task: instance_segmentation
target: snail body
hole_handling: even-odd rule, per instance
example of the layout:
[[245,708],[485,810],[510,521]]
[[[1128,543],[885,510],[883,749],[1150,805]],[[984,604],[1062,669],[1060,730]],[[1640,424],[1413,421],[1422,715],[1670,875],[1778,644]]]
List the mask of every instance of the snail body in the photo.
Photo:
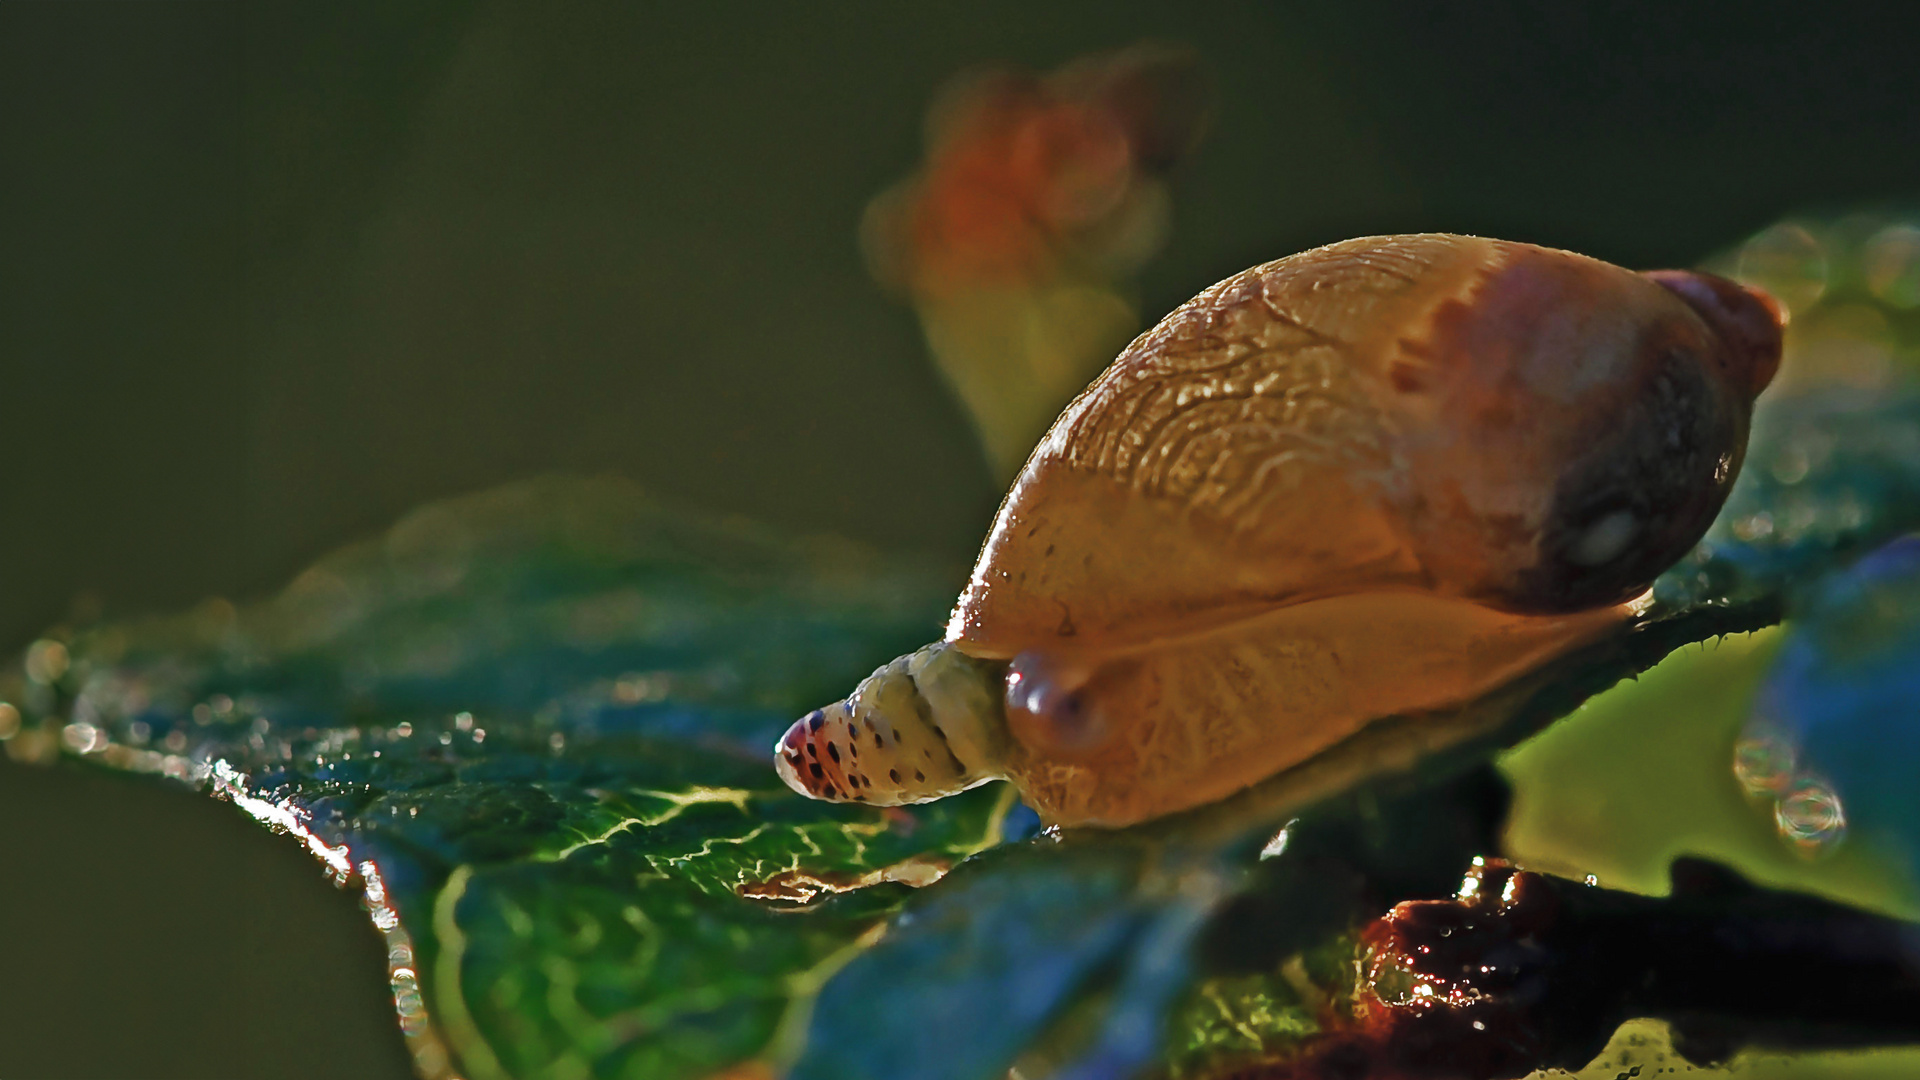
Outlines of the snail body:
[[1779,319],[1765,298],[1710,275],[1671,271],[1644,275],[1566,252],[1473,237],[1426,234],[1351,240],[1253,268],[1211,287],[1136,340],[1055,422],[1008,493],[942,641],[883,668],[844,701],[799,720],[775,749],[779,772],[802,793],[885,805],[921,801],[998,777],[1012,778],[1042,817],[1059,824],[1123,825],[1211,801],[1316,756],[1384,716],[1416,714],[1469,700],[1619,624],[1655,575],[1695,544],[1723,502],[1743,457],[1753,400],[1779,363]]

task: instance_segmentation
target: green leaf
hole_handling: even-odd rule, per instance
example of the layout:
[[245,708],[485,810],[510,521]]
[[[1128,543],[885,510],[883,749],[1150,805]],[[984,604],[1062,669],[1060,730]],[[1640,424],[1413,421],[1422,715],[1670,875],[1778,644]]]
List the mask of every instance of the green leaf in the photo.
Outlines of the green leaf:
[[328,558],[258,609],[212,604],[184,617],[102,625],[38,643],[4,688],[27,714],[7,749],[29,759],[62,749],[111,766],[169,774],[205,787],[311,846],[340,880],[365,890],[370,912],[389,938],[395,995],[422,1071],[430,1075],[701,1077],[758,1057],[790,1055],[812,995],[913,889],[997,840],[1010,795],[1001,784],[926,807],[884,810],[814,803],[788,792],[768,766],[771,743],[793,716],[843,690],[878,662],[936,636],[958,569],[884,561],[845,545],[777,539],[749,527],[674,514],[621,484],[559,480],[528,484],[424,509],[380,541]]

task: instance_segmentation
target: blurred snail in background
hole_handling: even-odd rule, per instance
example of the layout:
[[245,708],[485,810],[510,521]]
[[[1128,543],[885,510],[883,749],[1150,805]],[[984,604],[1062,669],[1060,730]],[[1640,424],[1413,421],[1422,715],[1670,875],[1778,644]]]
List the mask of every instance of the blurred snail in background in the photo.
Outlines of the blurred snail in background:
[[1122,283],[1160,249],[1168,229],[1170,200],[1164,176],[1197,145],[1210,112],[1211,88],[1193,51],[1178,46],[1148,43],[1080,59],[1044,76],[1006,68],[964,75],[943,88],[929,112],[926,163],[918,174],[873,199],[861,224],[862,245],[873,277],[911,300],[943,378],[966,405],[999,482],[1009,481],[1062,406],[1139,330],[1139,319]]
[[1470,700],[1630,619],[1651,579],[1693,545],[1717,513],[1742,463],[1753,401],[1777,369],[1781,337],[1778,309],[1764,295],[1710,275],[1675,270],[1640,274],[1568,252],[1465,236],[1427,234],[1350,240],[1253,268],[1209,288],[1131,344],[1055,421],[1008,492],[942,640],[877,670],[847,699],[799,719],[775,747],[776,768],[793,789],[817,798],[890,805],[925,801],[1006,777],[1050,824],[1122,826],[1216,800],[1323,753],[1379,718],[1425,712]]

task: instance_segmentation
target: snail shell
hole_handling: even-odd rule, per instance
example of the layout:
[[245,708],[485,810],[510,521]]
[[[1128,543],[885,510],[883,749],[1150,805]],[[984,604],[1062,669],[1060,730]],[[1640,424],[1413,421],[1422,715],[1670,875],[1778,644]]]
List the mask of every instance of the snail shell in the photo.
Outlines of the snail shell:
[[1380,717],[1420,713],[1469,700],[1617,625],[1654,577],[1695,543],[1719,509],[1742,463],[1753,398],[1773,376],[1781,349],[1778,309],[1763,296],[1709,275],[1671,270],[1643,275],[1573,253],[1480,238],[1430,234],[1351,240],[1253,268],[1211,287],[1136,340],[1057,420],[1008,493],[942,641],[880,669],[847,700],[801,718],[775,748],[779,773],[803,794],[886,805],[922,801],[1003,776],[1016,781],[1028,802],[1052,823],[1124,825],[1214,800],[1321,753]]

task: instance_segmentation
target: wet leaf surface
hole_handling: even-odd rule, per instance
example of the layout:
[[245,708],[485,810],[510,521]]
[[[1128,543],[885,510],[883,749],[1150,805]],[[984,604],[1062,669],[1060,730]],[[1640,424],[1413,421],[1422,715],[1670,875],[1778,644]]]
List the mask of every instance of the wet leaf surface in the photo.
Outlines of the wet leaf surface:
[[789,793],[767,766],[768,747],[793,715],[887,656],[933,636],[955,583],[950,568],[880,563],[857,549],[774,540],[748,527],[673,515],[621,485],[551,480],[426,508],[381,541],[326,559],[269,604],[238,610],[217,601],[181,618],[107,624],[41,640],[8,677],[7,697],[25,712],[7,746],[16,758],[62,752],[201,785],[308,844],[341,882],[366,891],[369,911],[388,935],[395,994],[421,1070],[430,1074],[701,1076],[778,1049],[784,1025],[796,1022],[825,976],[912,891],[997,839],[1007,800],[998,788],[911,810],[855,810],[811,802]]

